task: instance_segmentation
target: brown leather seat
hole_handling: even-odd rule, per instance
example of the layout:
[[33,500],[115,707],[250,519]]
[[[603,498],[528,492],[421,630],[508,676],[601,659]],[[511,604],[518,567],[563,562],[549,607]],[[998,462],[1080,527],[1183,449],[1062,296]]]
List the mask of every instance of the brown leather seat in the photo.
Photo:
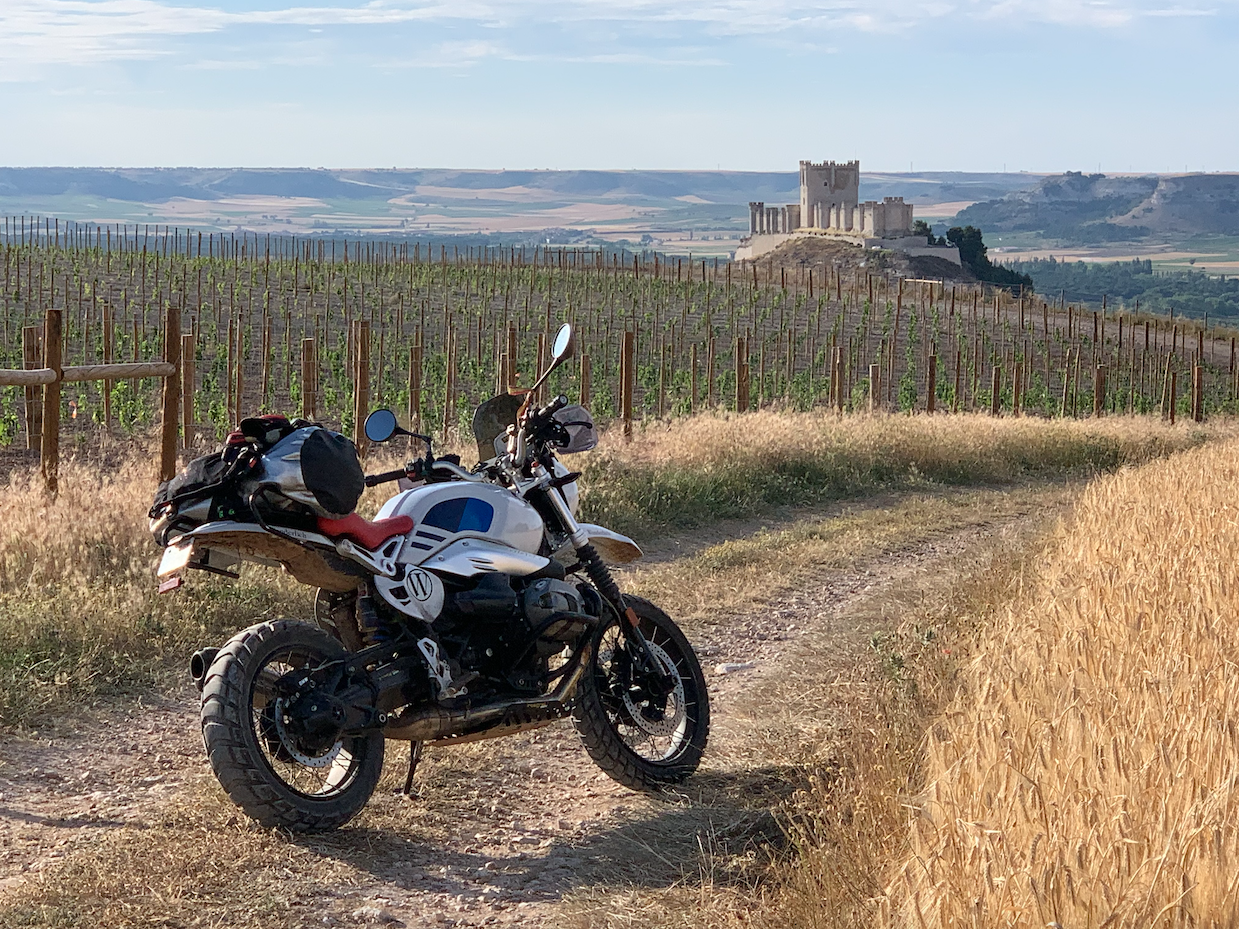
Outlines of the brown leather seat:
[[317,525],[320,532],[330,538],[346,538],[372,551],[376,549],[384,542],[396,535],[402,535],[411,531],[415,525],[412,518],[404,515],[375,521],[369,521],[354,513],[342,519],[317,518]]

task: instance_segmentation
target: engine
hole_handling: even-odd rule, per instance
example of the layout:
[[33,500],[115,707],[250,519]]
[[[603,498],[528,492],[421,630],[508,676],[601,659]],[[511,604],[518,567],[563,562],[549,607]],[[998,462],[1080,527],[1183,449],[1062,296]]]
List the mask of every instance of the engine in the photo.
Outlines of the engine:
[[442,611],[432,626],[449,657],[462,671],[475,670],[495,687],[533,694],[540,692],[545,683],[551,659],[577,640],[591,624],[590,619],[601,613],[601,600],[591,588],[554,577],[519,578],[490,572],[473,578],[471,586],[448,583]]

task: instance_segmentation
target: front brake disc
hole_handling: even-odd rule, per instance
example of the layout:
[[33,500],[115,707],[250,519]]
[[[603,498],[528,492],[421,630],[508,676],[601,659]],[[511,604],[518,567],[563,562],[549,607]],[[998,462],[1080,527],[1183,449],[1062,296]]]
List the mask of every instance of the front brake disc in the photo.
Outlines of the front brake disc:
[[[624,707],[633,724],[651,736],[672,736],[682,723],[685,715],[685,696],[683,682],[673,662],[665,651],[655,643],[649,641],[648,646],[650,651],[674,681],[673,689],[666,697],[667,708],[655,719],[650,719],[633,699],[631,690],[626,690],[622,697]],[[648,699],[641,702],[648,706]]]

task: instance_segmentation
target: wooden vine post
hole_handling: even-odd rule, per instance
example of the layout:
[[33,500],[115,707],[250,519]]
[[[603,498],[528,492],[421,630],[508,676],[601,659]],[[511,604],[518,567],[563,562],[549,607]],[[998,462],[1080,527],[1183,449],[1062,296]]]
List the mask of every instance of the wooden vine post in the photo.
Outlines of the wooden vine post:
[[[177,473],[178,429],[181,395],[181,382],[178,376],[164,377],[161,431],[160,480],[169,480]],[[165,362],[172,365],[179,374],[181,354],[180,309],[169,304],[165,310],[164,331],[164,344]],[[59,399],[59,388],[57,384],[57,407]]]
[[620,379],[620,400],[622,427],[622,433],[625,440],[631,440],[632,434],[633,410],[633,397],[635,377],[634,365],[635,333],[629,330],[624,332],[621,350]]
[[956,348],[955,354],[954,375],[952,403],[952,413],[958,413],[960,409],[962,353],[960,348]]
[[712,336],[708,341],[706,368],[706,396],[705,401],[707,409],[713,409],[715,404],[714,387],[716,370],[715,372],[716,359],[715,357],[716,345],[715,340]]
[[315,338],[303,338],[301,344],[301,414],[302,418],[312,422],[316,419],[317,389],[316,352]]
[[[44,342],[44,367],[52,372],[52,379],[43,390],[43,407],[41,453],[41,471],[47,491],[54,495],[58,490],[60,402],[61,398],[60,381],[63,376],[62,363],[62,311],[51,307],[46,312],[43,338]],[[171,475],[163,475],[164,470],[161,463],[161,479],[167,480]],[[172,458],[175,464],[175,447]],[[167,414],[167,406],[165,401],[165,418]]]
[[735,407],[737,412],[746,412],[749,408],[749,387],[750,375],[749,371],[747,337],[737,337],[735,341]]
[[[105,305],[103,323],[103,359],[105,365],[113,363],[114,339],[114,313],[111,305]],[[112,380],[103,380],[103,403],[105,431],[111,428]]]
[[591,397],[591,382],[592,368],[590,356],[588,352],[582,352],[580,359],[579,402],[581,406],[588,408]]
[[359,455],[364,456],[368,450],[368,442],[364,433],[364,421],[367,414],[370,400],[370,385],[369,381],[370,367],[370,323],[366,320],[355,320],[354,325],[355,350],[354,355],[355,364],[354,377],[355,392],[354,397],[354,439]]
[[409,395],[408,419],[410,431],[421,432],[422,426],[423,356],[424,347],[418,340],[410,346],[409,353],[408,391]]
[[195,408],[194,396],[195,392],[195,343],[193,334],[184,334],[181,338],[181,416],[182,446],[187,450],[192,447],[194,438]]
[[[42,388],[32,384],[24,387],[25,401],[25,421],[27,437],[27,451],[41,451],[42,421]],[[34,326],[23,327],[23,367],[27,370],[34,370],[43,367],[39,342],[40,338],[40,329]]]
[[690,414],[694,414],[697,412],[698,390],[698,346],[695,341],[691,346],[690,359]]
[[1014,363],[1012,384],[1013,400],[1012,409],[1013,415],[1020,416],[1022,411],[1023,397],[1023,390],[1024,370],[1022,361],[1017,361]]

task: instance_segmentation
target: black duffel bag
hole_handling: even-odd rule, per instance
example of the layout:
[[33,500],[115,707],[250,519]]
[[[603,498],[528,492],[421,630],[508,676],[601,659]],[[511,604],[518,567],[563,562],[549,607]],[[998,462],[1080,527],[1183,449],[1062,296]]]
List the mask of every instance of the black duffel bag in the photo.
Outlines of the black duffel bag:
[[[178,475],[160,484],[149,514],[153,520],[168,515],[160,535],[167,536],[167,528],[178,523],[178,515],[191,507],[195,509],[193,522],[223,519],[249,520],[255,518],[248,505],[253,492],[262,488],[263,502],[306,515],[339,518],[354,511],[364,489],[364,475],[354,443],[344,435],[301,420],[289,421],[286,417],[270,415],[243,420],[238,429],[230,434],[224,448],[192,460]],[[209,500],[209,506],[199,508],[199,504]]]

